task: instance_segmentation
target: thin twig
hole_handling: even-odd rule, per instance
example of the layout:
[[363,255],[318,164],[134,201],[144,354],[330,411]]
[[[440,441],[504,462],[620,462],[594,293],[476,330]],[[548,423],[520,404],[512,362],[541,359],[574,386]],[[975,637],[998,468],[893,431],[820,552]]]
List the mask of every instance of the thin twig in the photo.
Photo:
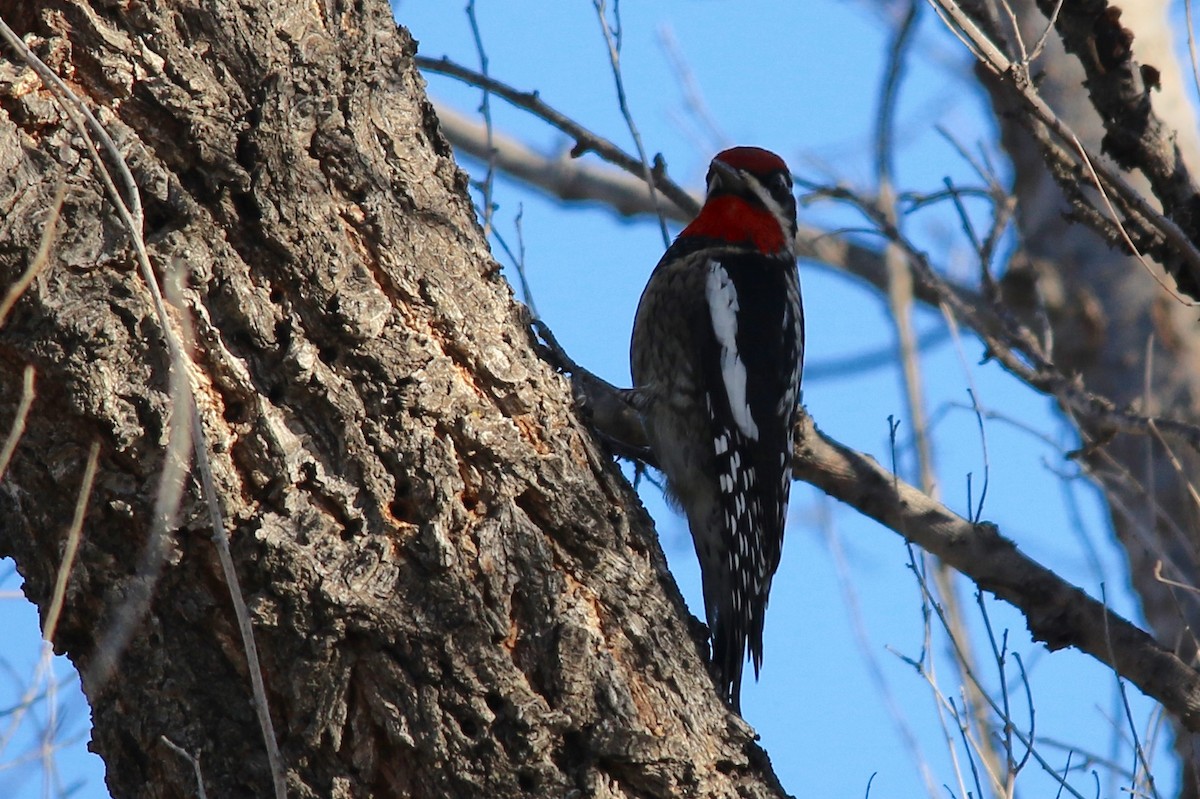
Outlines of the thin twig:
[[[212,532],[212,540],[216,549],[227,586],[241,637],[255,700],[253,704],[268,750],[275,792],[279,799],[286,797],[286,779],[271,716],[250,614],[241,589],[215,485],[202,419],[193,393],[188,392],[184,398],[185,407],[189,414],[197,471],[200,477]],[[180,330],[184,351],[192,351],[194,339],[189,315],[183,312],[180,316]],[[185,308],[178,283],[182,278],[180,270],[174,270],[171,281],[167,283],[168,292],[173,293],[172,304],[181,309]],[[181,371],[186,368],[186,364],[180,362],[175,368]]]
[[685,107],[690,116],[697,122],[707,135],[707,140],[701,144],[701,151],[707,153],[723,149],[729,145],[730,139],[720,128],[708,106],[694,73],[683,54],[672,28],[665,25],[658,28],[657,35],[660,46],[665,54],[684,100]]
[[526,251],[523,235],[523,205],[519,205],[514,220],[514,225],[517,242],[517,249],[515,253],[509,248],[507,244],[502,242],[503,247],[513,261],[520,285],[523,303],[528,307],[533,318],[540,319],[540,313],[537,308],[527,273]]
[[1146,260],[1132,240],[1124,225],[1119,218],[1116,211],[1091,159],[1083,145],[1076,137],[1072,136],[1073,143],[1103,201],[1115,228],[1119,233],[1124,243],[1150,276],[1157,282],[1159,286],[1177,301],[1189,307],[1200,305],[1200,301],[1185,298],[1164,282],[1157,272]]
[[23,372],[22,391],[14,419],[10,427],[3,446],[0,450],[0,479],[4,476],[19,441],[24,432],[29,413],[35,394],[34,386],[35,380],[35,369],[27,364]]
[[[435,59],[418,56],[414,59],[419,69],[445,75],[475,86],[486,87],[494,94],[542,119],[576,140],[570,154],[577,158],[590,150],[605,160],[632,174],[645,176],[642,160],[626,153],[607,139],[589,130],[547,105],[536,92],[522,92],[453,62],[447,58]],[[689,219],[699,211],[699,202],[683,189],[666,177],[664,169],[651,169],[649,176],[652,185],[683,211],[683,215]]]
[[[143,235],[143,212],[139,189],[120,150],[90,109],[65,83],[36,56],[1,18],[0,35],[40,77],[76,128],[85,145],[118,215],[130,237],[144,283],[150,294],[154,310],[167,346],[173,371],[186,363],[185,350],[169,315],[145,246]],[[190,377],[186,376],[188,388],[184,404],[189,413],[193,449],[213,525],[215,541],[225,574],[249,667],[255,705],[267,753],[275,795],[279,799],[286,797],[286,780],[281,756],[271,720],[251,623],[232,564],[213,482],[207,447]],[[92,136],[99,140],[125,190],[124,195],[118,191],[109,167],[101,157]],[[186,322],[186,313],[180,316]]]
[[969,366],[956,319],[949,309],[943,305],[943,317],[947,324],[961,368],[968,384],[967,391],[971,401],[970,408],[973,412],[977,422],[981,445],[981,452],[984,474],[983,484],[978,502],[969,504],[969,513],[973,522],[977,523],[981,521],[990,481],[990,464],[983,410],[979,401],[979,394],[973,372]]
[[[490,103],[490,91],[483,86],[480,110],[485,124],[487,139],[487,171],[482,186],[482,211],[484,235],[487,236],[491,231],[492,225],[493,205],[492,194],[494,186],[495,168],[495,158],[493,142],[493,124]],[[466,10],[480,63],[481,74],[488,76],[489,64],[477,19],[475,0],[468,0]]]
[[621,42],[620,0],[613,0],[613,11],[615,26],[610,26],[606,13],[606,0],[592,0],[607,48],[617,94],[619,107],[635,145],[641,166],[643,177],[650,191],[652,203],[655,207],[664,246],[668,247],[671,242],[669,233],[666,226],[666,220],[658,199],[652,170],[640,133],[630,110],[622,74],[620,58]]
[[207,799],[202,770],[201,769],[198,756],[194,757],[186,750],[176,744],[164,735],[159,737],[170,749],[188,761],[192,766],[196,780],[197,787],[197,791],[199,799]]
[[998,672],[1002,711],[1001,718],[1006,719],[1002,729],[1007,765],[1005,770],[1004,797],[1011,797],[1013,793],[1012,781],[1016,775],[1012,744],[1014,728],[1010,720],[1012,713],[1006,675],[1007,633],[1003,636],[1003,644],[998,644],[982,591],[977,590],[975,594],[977,604],[984,624],[984,628]]
[[[1143,768],[1151,787],[1151,796],[1155,795],[1153,784],[1153,778],[1150,774],[1149,764],[1142,746],[1133,717],[1123,679],[1119,673],[1114,673],[1124,713],[1129,729],[1136,761]],[[1102,584],[1100,589],[1102,602],[1107,605],[1106,587]],[[1131,792],[1132,795],[1139,795],[1136,789],[1136,770]]]
[[28,288],[49,262],[49,256],[55,237],[65,197],[67,184],[64,178],[59,184],[46,221],[37,252],[27,268],[18,280],[11,285],[0,302],[0,327],[4,326],[6,319],[19,298]]
[[911,761],[919,773],[930,797],[938,797],[938,792],[928,759],[922,750],[921,743],[905,716],[885,676],[875,649],[870,640],[855,581],[851,575],[839,534],[834,528],[833,515],[827,511],[831,503],[828,497],[821,497],[819,502],[820,520],[818,526],[833,559],[838,584],[849,619],[854,642],[867,669],[868,675],[884,706],[900,739],[907,750]]
[[45,641],[52,644],[63,605],[65,601],[67,585],[82,536],[82,530],[88,502],[96,475],[100,448],[98,442],[92,442],[77,498],[72,522],[68,530],[62,560],[57,571],[55,584],[43,629],[43,637]]
[[1023,63],[1026,67],[1039,57],[1043,50],[1048,39],[1049,35],[1054,28],[1059,15],[1062,9],[1064,0],[1057,0],[1055,7],[1047,22],[1047,23],[1033,49],[1023,59]]
[[1163,560],[1158,560],[1155,564],[1153,575],[1157,581],[1172,587],[1186,591],[1195,594],[1200,595],[1200,587],[1167,578],[1163,574]]
[[1197,58],[1197,43],[1192,16],[1192,0],[1184,0],[1185,17],[1189,58],[1191,66],[1193,81],[1193,86],[1196,90],[1198,99],[1200,99],[1200,65]]

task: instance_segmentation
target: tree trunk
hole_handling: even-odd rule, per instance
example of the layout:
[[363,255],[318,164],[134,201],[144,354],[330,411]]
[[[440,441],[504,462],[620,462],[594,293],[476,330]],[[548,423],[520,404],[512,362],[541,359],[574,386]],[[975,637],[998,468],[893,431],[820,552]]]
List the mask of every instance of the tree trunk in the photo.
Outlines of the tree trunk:
[[[1145,264],[1111,246],[1071,217],[1071,207],[1047,167],[1040,148],[1022,123],[1017,103],[999,86],[991,85],[1005,148],[1013,161],[1022,253],[1005,279],[1011,288],[1036,280],[1053,332],[1053,360],[1064,373],[1080,375],[1087,389],[1148,414],[1200,423],[1200,336],[1196,309],[1172,298],[1161,286],[1170,282],[1155,263]],[[1184,442],[1094,430],[1081,426],[1087,465],[1106,495],[1114,530],[1127,556],[1130,575],[1148,622],[1159,640],[1195,667],[1197,654],[1196,630],[1200,628],[1200,604],[1194,590],[1179,590],[1169,583],[1200,586],[1200,516],[1188,484],[1200,485],[1200,457]],[[1120,24],[1132,30],[1134,56],[1157,70],[1160,88],[1152,93],[1154,110],[1176,130],[1176,143],[1194,165],[1200,163],[1200,146],[1179,61],[1175,58],[1167,2],[1123,4]],[[1039,74],[1038,90],[1086,146],[1099,153],[1106,131],[1090,100],[1080,62],[1065,51],[1058,36],[1050,35],[1043,55],[1032,67]],[[1200,738],[1178,729],[1176,745],[1184,767],[1181,797],[1200,797]],[[1037,41],[1048,24],[1033,0],[1013,2],[1027,44]],[[1134,173],[1128,179],[1149,197],[1146,182]],[[1031,295],[1022,288],[1009,297]],[[1005,18],[997,7],[994,19]]]
[[[645,512],[621,476],[572,416],[566,385],[534,356],[522,314],[489,256],[466,192],[411,60],[415,45],[382,2],[117,3],[110,0],[0,0],[0,15],[91,106],[125,155],[145,205],[145,237],[159,277],[178,269],[185,277],[182,305],[197,333],[187,368],[197,399],[243,594],[249,605],[291,796],[779,796],[781,791],[750,731],[716,696]],[[0,433],[14,417],[25,365],[36,368],[37,397],[14,461],[0,484],[0,554],[16,558],[29,597],[47,614],[88,449],[98,441],[101,461],[53,644],[79,667],[93,712],[93,747],[105,760],[113,796],[195,796],[193,769],[161,741],[165,737],[197,757],[211,796],[269,796],[271,781],[242,646],[197,478],[192,478],[158,568],[155,509],[173,411],[168,349],[125,231],[64,109],[22,63],[0,65],[0,283],[9,286],[33,260],[60,180],[67,185],[63,217],[46,266],[0,330]]]

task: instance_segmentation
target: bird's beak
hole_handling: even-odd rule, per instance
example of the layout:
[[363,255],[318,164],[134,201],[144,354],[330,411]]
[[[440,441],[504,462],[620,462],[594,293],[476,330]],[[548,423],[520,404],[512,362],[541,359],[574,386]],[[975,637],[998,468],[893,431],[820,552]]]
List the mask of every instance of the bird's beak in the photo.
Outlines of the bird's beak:
[[710,187],[710,194],[718,185],[723,189],[732,193],[741,193],[748,187],[741,171],[721,161],[714,160],[712,164],[715,180]]

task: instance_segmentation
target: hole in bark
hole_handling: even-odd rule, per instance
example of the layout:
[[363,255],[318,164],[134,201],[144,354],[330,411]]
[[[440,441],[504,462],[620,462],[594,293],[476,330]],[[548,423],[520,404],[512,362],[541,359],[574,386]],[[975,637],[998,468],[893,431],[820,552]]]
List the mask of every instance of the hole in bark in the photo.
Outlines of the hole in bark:
[[474,738],[478,736],[479,732],[479,726],[473,718],[460,718],[458,721],[460,729],[467,738]]
[[588,768],[596,761],[589,746],[588,734],[578,729],[569,729],[564,732],[560,745],[555,748],[551,756],[552,761],[562,774],[567,775],[575,780],[578,786],[582,789],[586,783]]
[[518,773],[518,785],[522,791],[531,793],[536,791],[537,787],[537,776],[532,772],[524,770]]
[[248,418],[248,413],[246,404],[235,400],[228,400],[224,407],[223,416],[225,420],[231,424],[245,422]]
[[282,351],[286,351],[290,346],[292,339],[293,333],[291,321],[287,319],[281,319],[275,324],[274,331],[278,348]]
[[393,517],[400,521],[412,522],[411,515],[412,506],[407,500],[399,498],[394,498],[390,504],[389,507]]
[[[255,228],[262,220],[262,211],[253,196],[245,192],[234,191],[230,193],[233,204],[243,223]],[[208,181],[201,180],[196,182],[201,186]]]
[[393,517],[398,521],[416,524],[416,513],[411,498],[411,485],[406,482],[398,482],[396,486],[396,493],[389,505],[389,509]]
[[244,330],[235,330],[228,334],[228,340],[232,349],[239,354],[243,354],[257,348],[255,343],[251,336]]
[[460,493],[460,501],[463,507],[467,510],[480,512],[479,506],[480,502],[479,495],[469,486]]
[[318,354],[320,358],[325,364],[330,365],[334,364],[338,360],[339,351],[336,346],[330,345],[326,346],[318,347]]
[[182,221],[171,207],[163,203],[149,201],[144,204],[144,219],[145,239],[152,241],[180,227]]
[[488,708],[497,716],[502,715],[505,708],[505,704],[503,698],[495,691],[486,693],[485,702]]

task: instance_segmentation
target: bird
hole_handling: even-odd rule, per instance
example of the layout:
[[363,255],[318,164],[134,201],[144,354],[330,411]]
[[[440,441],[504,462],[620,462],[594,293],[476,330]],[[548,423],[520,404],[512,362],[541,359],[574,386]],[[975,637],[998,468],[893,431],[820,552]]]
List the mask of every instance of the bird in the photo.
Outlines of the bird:
[[633,399],[654,458],[664,475],[668,502],[685,514],[700,565],[714,681],[722,698],[740,715],[743,667],[750,659],[757,679],[762,665],[764,618],[772,581],[780,561],[790,488],[793,439],[800,397],[804,343],[804,316],[794,245],[797,227],[792,175],[780,155],[758,147],[738,145],[715,155],[706,175],[706,199],[696,218],[680,232],[652,271],[637,308],[630,347]]

